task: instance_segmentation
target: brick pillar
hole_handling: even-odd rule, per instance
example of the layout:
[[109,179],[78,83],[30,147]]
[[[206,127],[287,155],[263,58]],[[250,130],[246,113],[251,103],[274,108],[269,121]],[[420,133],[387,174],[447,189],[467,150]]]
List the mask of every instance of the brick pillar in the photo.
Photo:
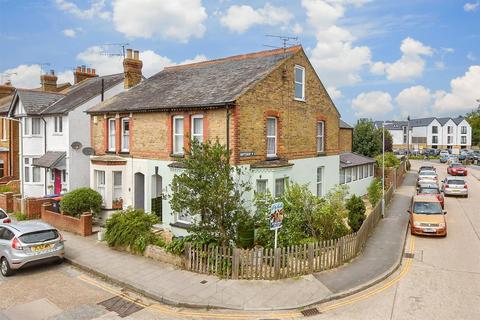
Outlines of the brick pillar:
[[5,207],[4,209],[8,212],[12,212],[13,210],[13,197],[14,193],[12,192],[6,192],[4,193],[5,201]]
[[87,212],[86,212],[82,214],[80,218],[80,226],[81,230],[79,230],[82,236],[88,236],[92,234],[92,220],[93,218],[91,213]]

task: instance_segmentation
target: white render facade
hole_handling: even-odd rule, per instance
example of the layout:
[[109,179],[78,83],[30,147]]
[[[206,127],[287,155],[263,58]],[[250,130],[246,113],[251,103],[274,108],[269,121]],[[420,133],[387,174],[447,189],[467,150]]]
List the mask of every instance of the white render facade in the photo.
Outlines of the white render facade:
[[[407,149],[407,140],[408,138],[411,150],[419,150],[424,148],[443,149],[471,149],[472,131],[471,127],[465,118],[461,117],[455,118],[431,118],[415,119],[411,119],[409,123],[406,121],[385,121],[389,123],[385,127],[393,137],[393,149]],[[374,124],[380,128],[382,122],[378,121]]]
[[[86,187],[90,186],[89,166],[90,158],[81,151],[86,147],[90,147],[90,140],[89,117],[84,111],[101,102],[101,95],[96,95],[65,114],[49,115],[29,115],[25,110],[20,99],[11,108],[11,116],[20,119],[22,124],[19,128],[21,141],[19,154],[20,160],[20,178],[23,183],[24,197],[39,197],[56,194],[62,194],[80,187]],[[47,168],[33,165],[47,153],[58,155],[58,159],[52,167]],[[104,99],[124,91],[123,81],[104,92]]]

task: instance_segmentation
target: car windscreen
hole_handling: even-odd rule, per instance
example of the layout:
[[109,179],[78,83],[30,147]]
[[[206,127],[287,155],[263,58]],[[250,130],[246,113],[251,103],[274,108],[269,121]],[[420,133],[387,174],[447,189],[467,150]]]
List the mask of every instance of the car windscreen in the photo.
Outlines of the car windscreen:
[[440,193],[438,189],[439,188],[420,188],[418,193],[421,194],[438,194]]
[[24,234],[18,238],[22,241],[22,242],[26,244],[44,242],[52,240],[58,238],[58,232],[55,230],[44,230],[40,231],[34,232]]
[[6,213],[1,210],[0,211],[0,219],[3,219],[7,217]]
[[413,211],[416,214],[441,214],[443,213],[440,202],[414,202]]
[[436,172],[432,171],[424,171],[420,172],[420,175],[423,176],[435,176],[436,174]]
[[455,163],[451,164],[451,167],[463,167],[463,164],[458,163]]
[[452,180],[447,180],[447,184],[456,185],[464,185],[465,183],[465,181],[464,180],[456,179],[450,179]]

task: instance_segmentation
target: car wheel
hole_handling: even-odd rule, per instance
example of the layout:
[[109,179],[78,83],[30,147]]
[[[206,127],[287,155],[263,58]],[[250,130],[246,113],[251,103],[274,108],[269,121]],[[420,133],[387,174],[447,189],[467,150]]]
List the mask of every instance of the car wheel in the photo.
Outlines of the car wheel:
[[11,276],[13,274],[13,270],[11,269],[9,264],[6,258],[2,258],[0,264],[0,268],[1,274],[5,277]]
[[464,196],[466,197],[464,198],[468,198],[468,194]]

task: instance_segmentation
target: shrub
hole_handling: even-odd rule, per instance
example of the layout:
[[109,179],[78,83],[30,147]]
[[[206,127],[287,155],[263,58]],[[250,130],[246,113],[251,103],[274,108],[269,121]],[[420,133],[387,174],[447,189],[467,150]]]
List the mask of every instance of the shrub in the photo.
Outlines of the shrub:
[[158,220],[158,216],[151,214],[147,214],[142,210],[127,209],[113,214],[111,218],[107,220],[105,238],[109,246],[115,247],[122,246],[129,247],[134,252],[142,253],[148,245],[154,243],[156,238],[157,238],[152,231],[152,227]]
[[348,211],[348,223],[353,232],[355,232],[359,230],[362,224],[366,217],[365,213],[366,209],[364,201],[359,197],[354,195],[346,202],[346,207]]
[[185,248],[185,244],[191,240],[189,237],[175,237],[177,238],[173,238],[171,242],[165,245],[165,251],[172,254],[179,255],[183,253]]
[[368,188],[368,198],[370,202],[373,207],[377,205],[377,204],[380,200],[382,196],[382,183],[380,178],[377,178],[373,180]]
[[[385,166],[386,168],[391,167],[398,167],[400,163],[400,160],[396,157],[394,153],[390,152],[386,152],[385,155]],[[375,157],[377,166],[381,168],[382,166],[383,157],[382,154],[380,154]]]
[[20,212],[16,212],[12,215],[14,215],[17,221],[23,221],[28,219],[28,216],[25,214]]
[[0,193],[8,192],[12,192],[12,188],[10,186],[6,185],[0,185]]
[[92,212],[93,215],[96,215],[100,212],[102,203],[103,202],[102,197],[98,192],[92,189],[88,188],[78,188],[66,194],[63,198],[60,203],[60,207],[63,212],[74,217],[78,217],[82,214],[86,212]]

